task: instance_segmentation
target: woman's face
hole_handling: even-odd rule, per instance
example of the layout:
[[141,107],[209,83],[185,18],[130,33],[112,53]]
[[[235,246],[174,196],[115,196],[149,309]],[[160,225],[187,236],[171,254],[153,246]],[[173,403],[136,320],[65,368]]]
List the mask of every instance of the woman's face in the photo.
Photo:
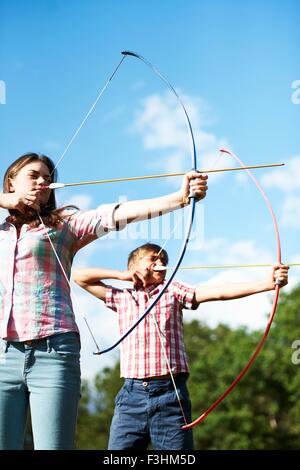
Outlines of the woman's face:
[[10,178],[9,183],[9,191],[17,194],[21,196],[25,196],[31,191],[37,191],[38,197],[38,201],[41,206],[45,206],[48,202],[52,190],[46,189],[42,189],[44,185],[47,185],[51,179],[50,172],[46,164],[40,161],[34,161],[29,163],[19,170],[18,174],[14,178]]

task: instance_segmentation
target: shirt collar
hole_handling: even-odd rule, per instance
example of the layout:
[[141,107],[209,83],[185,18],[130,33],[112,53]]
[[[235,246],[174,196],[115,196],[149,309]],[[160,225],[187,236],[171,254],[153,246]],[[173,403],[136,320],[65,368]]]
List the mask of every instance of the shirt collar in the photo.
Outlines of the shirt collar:
[[149,295],[149,297],[150,297],[158,293],[161,289],[165,283],[165,281],[164,281],[159,284],[151,284],[145,287],[142,287],[138,289],[134,289],[135,292],[140,293],[145,293]]

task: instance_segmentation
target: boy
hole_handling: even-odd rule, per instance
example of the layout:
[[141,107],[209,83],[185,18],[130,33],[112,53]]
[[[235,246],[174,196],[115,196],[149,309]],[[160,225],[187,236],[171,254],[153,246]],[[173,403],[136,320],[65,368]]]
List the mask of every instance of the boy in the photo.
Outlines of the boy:
[[[184,450],[193,448],[192,430],[182,430],[181,426],[191,421],[191,406],[186,383],[189,373],[187,358],[183,338],[183,330],[182,309],[197,309],[200,303],[216,300],[228,300],[274,289],[276,279],[281,280],[281,286],[286,285],[288,281],[288,266],[274,265],[272,273],[266,281],[237,284],[227,284],[223,286],[193,286],[174,280],[157,304],[144,319],[121,344],[120,364],[121,374],[125,381],[115,400],[115,411],[111,426],[108,449],[112,450],[147,449],[150,440],[155,450]],[[128,270],[120,271],[101,268],[79,269],[73,275],[75,282],[92,294],[105,302],[106,306],[118,313],[120,335],[126,332],[133,323],[144,312],[152,297],[158,293],[164,282],[168,260],[167,252],[155,244],[147,243],[132,251],[128,258]],[[133,282],[133,288],[118,289],[102,283],[103,279],[115,279]]]

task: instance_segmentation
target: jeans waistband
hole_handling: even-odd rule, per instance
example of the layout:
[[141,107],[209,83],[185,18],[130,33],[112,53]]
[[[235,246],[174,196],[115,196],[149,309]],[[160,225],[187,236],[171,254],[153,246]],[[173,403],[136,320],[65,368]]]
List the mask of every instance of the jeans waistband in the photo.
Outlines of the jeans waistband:
[[[173,388],[173,383],[171,377],[161,377],[163,378],[155,377],[150,377],[148,378],[143,378],[139,379],[133,378],[125,378],[125,385],[131,388],[135,387],[139,387],[146,388],[150,386],[155,387],[168,387]],[[176,384],[176,382],[185,382],[190,374],[187,373],[178,373],[173,376]]]
[[80,342],[79,335],[77,332],[67,332],[63,333],[59,333],[41,338],[34,339],[22,341],[10,340],[3,340],[6,344],[5,353],[10,344],[15,346],[16,347],[21,347],[23,346],[28,347],[33,349],[35,348],[42,347],[46,346],[48,352],[50,352],[51,348],[51,342],[57,337],[62,335],[67,336],[71,336],[76,335],[74,336],[78,337],[78,341]]

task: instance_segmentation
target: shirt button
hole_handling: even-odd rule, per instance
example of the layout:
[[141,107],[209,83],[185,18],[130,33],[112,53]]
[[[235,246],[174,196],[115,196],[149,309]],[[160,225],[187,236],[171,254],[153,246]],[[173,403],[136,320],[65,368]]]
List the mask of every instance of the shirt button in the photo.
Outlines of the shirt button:
[[148,382],[145,381],[142,383],[143,387],[147,387],[148,386]]

